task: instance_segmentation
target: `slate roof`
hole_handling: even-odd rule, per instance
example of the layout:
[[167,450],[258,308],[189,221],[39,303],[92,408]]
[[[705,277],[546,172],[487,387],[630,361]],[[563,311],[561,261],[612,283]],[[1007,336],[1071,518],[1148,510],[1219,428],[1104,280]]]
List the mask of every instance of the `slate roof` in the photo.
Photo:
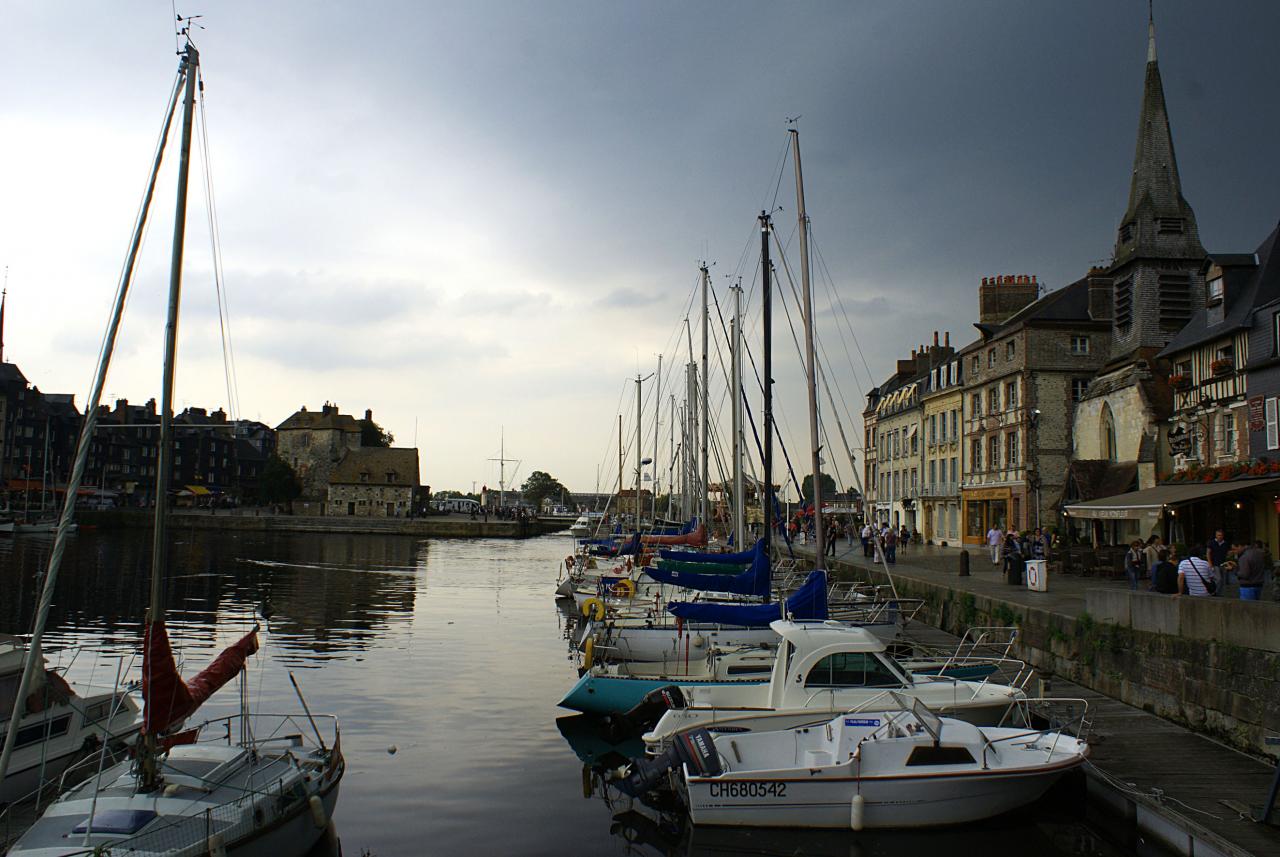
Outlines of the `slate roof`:
[[4,362],[0,364],[0,383],[8,384],[11,383],[27,384],[27,380],[15,364]]
[[301,409],[289,417],[277,427],[277,431],[282,431],[298,429],[321,430],[339,430],[349,432],[357,432],[361,430],[359,422],[351,415],[338,413],[334,410],[320,411],[310,411]]
[[1279,223],[1254,254],[1212,254],[1207,262],[1221,266],[1224,270],[1225,306],[1222,320],[1211,324],[1209,308],[1200,307],[1188,323],[1157,356],[1165,357],[1181,352],[1240,329],[1251,327],[1253,310],[1280,299],[1280,260],[1274,252],[1280,230]]
[[975,327],[983,333],[983,341],[972,343],[958,353],[966,353],[982,345],[988,340],[1022,325],[1038,322],[1094,322],[1089,313],[1089,294],[1087,278],[1082,278],[1070,284],[1050,292],[1028,305],[1000,324],[975,323]]
[[348,450],[329,477],[329,484],[352,484],[389,485],[401,487],[414,487],[418,485],[418,452],[416,448],[362,447]]

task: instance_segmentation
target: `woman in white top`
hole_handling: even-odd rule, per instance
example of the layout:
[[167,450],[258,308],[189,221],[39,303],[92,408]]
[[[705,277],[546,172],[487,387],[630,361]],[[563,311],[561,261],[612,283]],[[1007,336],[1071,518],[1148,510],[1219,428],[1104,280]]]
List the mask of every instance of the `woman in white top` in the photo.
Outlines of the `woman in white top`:
[[1178,570],[1178,593],[1201,597],[1207,597],[1215,594],[1218,586],[1214,571],[1210,565],[1203,557],[1203,550],[1197,546],[1190,549],[1190,555],[1179,563]]

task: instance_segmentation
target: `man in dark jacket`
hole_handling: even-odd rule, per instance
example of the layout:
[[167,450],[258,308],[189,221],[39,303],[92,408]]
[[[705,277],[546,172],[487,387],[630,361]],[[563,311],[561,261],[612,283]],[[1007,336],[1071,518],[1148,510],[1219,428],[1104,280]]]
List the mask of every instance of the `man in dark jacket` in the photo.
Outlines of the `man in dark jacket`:
[[1264,582],[1266,570],[1271,566],[1271,559],[1261,541],[1256,541],[1238,556],[1236,573],[1239,586],[1239,599],[1244,600],[1259,600]]

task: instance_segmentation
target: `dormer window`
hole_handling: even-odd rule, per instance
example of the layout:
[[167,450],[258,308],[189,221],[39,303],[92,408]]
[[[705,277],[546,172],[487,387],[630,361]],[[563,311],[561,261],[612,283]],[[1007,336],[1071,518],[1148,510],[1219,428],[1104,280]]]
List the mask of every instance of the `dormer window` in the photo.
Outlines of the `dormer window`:
[[365,483],[369,482],[370,473],[366,472],[360,472],[360,482]]
[[1185,229],[1185,221],[1181,218],[1157,218],[1156,222],[1157,228],[1157,233],[1161,235],[1180,235],[1184,233]]
[[1133,237],[1134,225],[1132,221],[1121,226],[1118,234],[1119,242],[1123,244],[1132,241]]
[[1225,290],[1222,276],[1217,276],[1207,282],[1207,302],[1210,306],[1221,303],[1224,299]]

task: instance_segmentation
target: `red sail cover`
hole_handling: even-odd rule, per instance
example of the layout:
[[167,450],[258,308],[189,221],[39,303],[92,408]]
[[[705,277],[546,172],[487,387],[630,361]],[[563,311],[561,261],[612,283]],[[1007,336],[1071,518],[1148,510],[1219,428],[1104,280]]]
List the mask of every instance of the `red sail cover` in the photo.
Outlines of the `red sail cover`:
[[232,679],[243,669],[246,659],[258,650],[256,628],[224,651],[208,666],[187,683],[178,673],[164,622],[148,623],[144,643],[143,686],[144,706],[143,731],[152,734],[162,733],[191,714],[216,691]]
[[705,526],[700,523],[697,529],[690,533],[682,535],[662,536],[642,536],[642,543],[647,544],[670,545],[705,546],[707,542],[707,536]]

